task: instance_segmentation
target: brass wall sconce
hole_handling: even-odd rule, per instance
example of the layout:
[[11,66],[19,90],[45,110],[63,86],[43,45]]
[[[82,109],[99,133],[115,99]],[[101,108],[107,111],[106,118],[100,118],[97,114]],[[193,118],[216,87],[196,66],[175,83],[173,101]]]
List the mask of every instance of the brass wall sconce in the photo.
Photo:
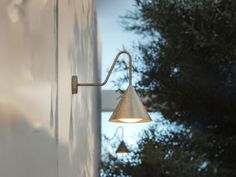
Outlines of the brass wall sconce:
[[141,101],[138,96],[132,85],[132,58],[129,52],[125,51],[122,51],[117,54],[109,71],[103,83],[78,83],[78,77],[74,75],[72,77],[72,81],[71,85],[72,89],[72,94],[77,94],[78,90],[78,86],[102,86],[106,84],[111,74],[118,59],[121,54],[125,54],[128,55],[129,63],[129,85],[127,89],[124,93],[120,101],[112,115],[109,120],[110,122],[121,123],[137,123],[148,122],[152,121],[146,109]]
[[121,130],[122,135],[121,133],[121,139],[120,143],[115,152],[115,153],[120,154],[125,153],[129,153],[129,151],[124,141],[124,128],[120,126],[118,127],[117,128],[112,138],[110,138],[110,140],[114,139],[118,132],[118,130],[122,129]]
[[129,153],[129,151],[124,141],[122,140],[118,147],[116,151],[116,153]]

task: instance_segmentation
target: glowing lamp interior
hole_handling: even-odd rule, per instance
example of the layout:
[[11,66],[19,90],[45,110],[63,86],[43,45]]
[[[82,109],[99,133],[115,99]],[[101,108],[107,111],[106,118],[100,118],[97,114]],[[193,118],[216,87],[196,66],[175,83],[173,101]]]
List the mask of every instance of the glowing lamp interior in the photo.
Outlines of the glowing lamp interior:
[[128,123],[134,123],[138,122],[142,120],[141,118],[121,118],[119,119],[121,122]]

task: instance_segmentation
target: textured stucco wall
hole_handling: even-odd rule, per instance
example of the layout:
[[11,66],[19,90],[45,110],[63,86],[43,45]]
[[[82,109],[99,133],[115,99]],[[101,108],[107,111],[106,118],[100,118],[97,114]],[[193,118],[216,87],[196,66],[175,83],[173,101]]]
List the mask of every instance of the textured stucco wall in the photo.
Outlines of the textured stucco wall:
[[[97,58],[98,54],[97,45],[97,33],[95,9],[95,3],[90,0],[77,0],[71,1],[59,1],[59,72],[59,78],[61,78],[61,82],[59,82],[59,95],[62,95],[59,102],[59,130],[65,129],[65,133],[59,134],[60,140],[65,141],[69,146],[69,161],[70,165],[64,163],[64,158],[68,155],[64,155],[61,148],[59,152],[60,156],[59,161],[59,170],[62,177],[67,176],[96,177],[98,173],[100,149],[100,117],[99,88],[82,87],[78,88],[78,94],[73,96],[71,100],[71,94],[64,90],[70,90],[70,80],[67,79],[73,74],[78,75],[79,82],[98,82],[99,79],[100,63]],[[65,173],[64,166],[68,166],[68,173]],[[72,115],[69,114],[72,106]],[[72,68],[69,70],[65,68]]]
[[[97,23],[95,9],[95,2],[91,0],[13,0],[0,0],[0,98],[0,177],[94,177],[99,176],[100,138],[100,88],[78,88],[78,94],[72,96],[70,87],[71,75],[77,74],[80,82],[99,81],[100,71],[100,62],[98,46]],[[57,15],[56,6],[58,2],[58,28],[56,23]],[[56,46],[58,40],[58,51]]]

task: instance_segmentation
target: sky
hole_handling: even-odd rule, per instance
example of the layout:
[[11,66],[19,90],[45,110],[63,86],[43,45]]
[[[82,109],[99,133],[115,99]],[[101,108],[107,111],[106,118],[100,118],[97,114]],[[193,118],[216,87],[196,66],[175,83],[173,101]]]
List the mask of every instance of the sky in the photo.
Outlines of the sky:
[[[121,26],[119,22],[120,18],[118,17],[125,15],[127,11],[133,9],[133,0],[97,0],[97,9],[98,23],[101,41],[102,55],[102,81],[106,76],[107,72],[112,63],[114,58],[118,52],[120,50],[124,47],[128,50],[132,47],[132,43],[137,40],[139,36],[138,36],[131,32],[125,31]],[[124,139],[127,144],[131,146],[135,145],[138,135],[141,130],[145,128],[152,123],[127,124],[111,123],[108,120],[111,115],[111,112],[103,112],[102,115],[102,121],[101,119],[102,127],[102,134],[105,134],[108,138],[112,138],[117,128],[121,125],[124,129]],[[110,90],[114,89],[111,81],[115,79],[114,72],[108,82],[102,89],[110,89]],[[117,132],[115,138],[119,139],[121,136],[121,132]],[[121,59],[125,57],[119,58]]]
[[[124,31],[124,30],[119,23],[120,19],[119,17],[125,15],[127,11],[133,9],[133,0],[97,0],[97,6],[98,26],[99,26],[102,50],[102,80],[104,80],[106,76],[107,72],[111,65],[116,55],[123,47],[124,45],[127,50],[128,50],[132,47],[132,43],[137,40],[138,36],[131,32]],[[108,82],[102,89],[114,89],[113,85],[111,81],[115,79],[114,74],[114,72]],[[125,57],[121,57],[120,59],[124,58]]]

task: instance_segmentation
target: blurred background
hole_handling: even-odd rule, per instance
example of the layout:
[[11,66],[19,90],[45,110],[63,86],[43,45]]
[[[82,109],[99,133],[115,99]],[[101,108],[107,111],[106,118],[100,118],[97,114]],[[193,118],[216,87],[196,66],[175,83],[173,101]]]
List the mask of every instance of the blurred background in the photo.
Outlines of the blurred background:
[[[234,152],[236,142],[235,129],[236,123],[235,119],[236,103],[236,54],[235,49],[236,29],[236,2],[232,0],[222,1],[206,1],[202,0],[198,1],[153,0],[133,0],[127,1],[97,0],[97,11],[102,44],[102,56],[103,60],[102,78],[106,77],[106,72],[117,52],[124,49],[130,51],[134,57],[135,87],[139,94],[146,98],[144,102],[151,114],[153,123],[134,125],[112,124],[107,121],[111,113],[107,112],[102,112],[102,159],[101,176],[118,176],[153,177],[164,176],[168,177],[175,176],[223,176],[236,176],[235,166],[236,164]],[[125,62],[121,61],[110,83],[103,88],[109,90],[124,90],[127,85],[127,76]],[[124,127],[124,139],[131,152],[123,154],[115,153],[121,138],[122,132],[116,133],[118,126]]]

